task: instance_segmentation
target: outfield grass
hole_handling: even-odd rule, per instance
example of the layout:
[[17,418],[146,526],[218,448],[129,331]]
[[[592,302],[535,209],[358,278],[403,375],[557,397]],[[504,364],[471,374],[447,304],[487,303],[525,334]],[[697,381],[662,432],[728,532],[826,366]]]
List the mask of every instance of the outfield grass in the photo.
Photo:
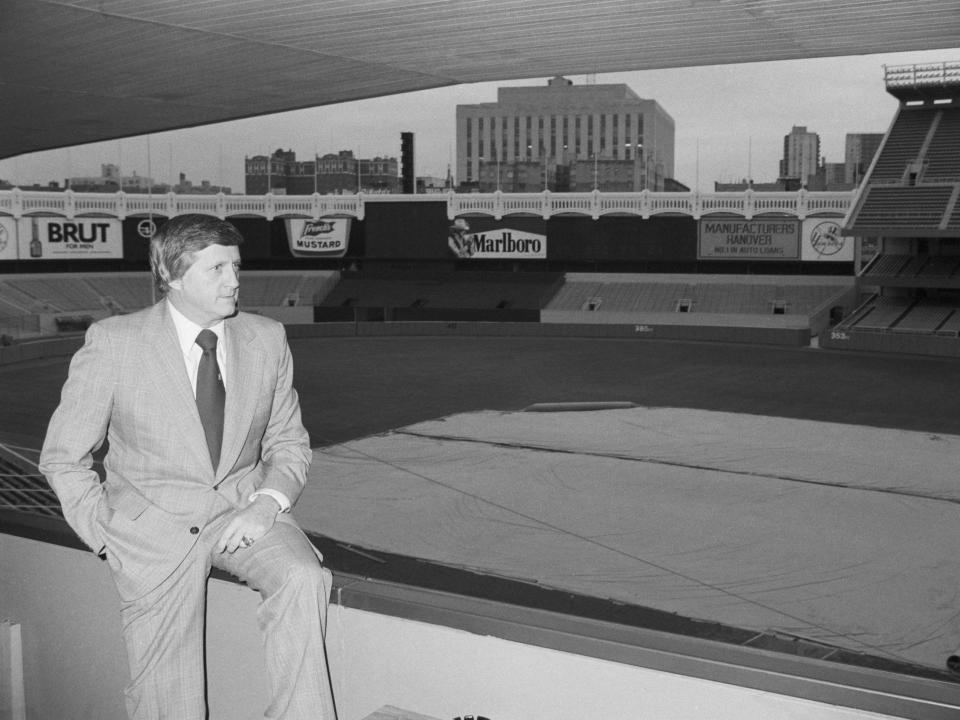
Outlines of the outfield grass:
[[[900,355],[877,355],[817,349],[666,341],[563,338],[390,337],[362,338],[295,339],[291,344],[295,361],[295,383],[301,395],[304,419],[314,445],[326,445],[381,432],[424,420],[477,409],[516,410],[540,402],[630,401],[639,405],[684,407],[960,435],[960,360]],[[68,357],[0,367],[0,431],[40,442],[67,372]]]

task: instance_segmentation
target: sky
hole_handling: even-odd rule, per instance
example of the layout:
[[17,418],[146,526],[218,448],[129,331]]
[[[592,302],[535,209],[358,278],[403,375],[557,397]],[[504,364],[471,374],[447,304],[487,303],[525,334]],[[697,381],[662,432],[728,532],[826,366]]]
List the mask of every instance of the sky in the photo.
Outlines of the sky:
[[[898,104],[885,90],[883,67],[960,60],[960,47],[955,49],[602,74],[591,77],[567,75],[576,84],[626,83],[639,97],[654,100],[675,120],[675,179],[696,190],[711,192],[715,182],[734,182],[750,177],[756,182],[776,181],[784,138],[797,125],[820,135],[823,160],[843,163],[846,133],[886,133]],[[26,155],[0,160],[0,178],[25,185],[58,181],[77,176],[99,176],[101,164],[116,163],[124,175],[150,176],[158,183],[175,183],[181,172],[196,185],[205,180],[244,192],[244,158],[281,149],[294,151],[300,160],[346,149],[361,157],[388,156],[400,158],[400,132],[415,133],[416,175],[445,177],[449,166],[455,171],[455,106],[497,101],[497,87],[545,85],[547,77],[464,85],[284,113]]]

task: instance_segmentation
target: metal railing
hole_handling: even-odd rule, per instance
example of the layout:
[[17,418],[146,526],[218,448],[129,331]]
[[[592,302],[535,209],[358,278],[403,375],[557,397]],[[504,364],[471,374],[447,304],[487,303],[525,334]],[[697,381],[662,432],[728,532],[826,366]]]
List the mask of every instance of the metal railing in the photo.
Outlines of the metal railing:
[[557,215],[584,215],[596,219],[604,215],[627,214],[648,218],[655,215],[686,215],[696,218],[711,214],[733,214],[748,218],[764,214],[781,214],[803,218],[809,215],[845,215],[855,202],[857,191],[725,192],[653,192],[609,193],[598,191],[583,193],[565,193],[545,191],[538,193],[495,193],[392,195],[232,195],[206,195],[95,193],[36,191],[15,189],[0,191],[0,214],[20,218],[25,216],[51,214],[65,217],[104,216],[117,218],[158,216],[171,217],[187,213],[205,213],[224,219],[233,216],[261,217],[270,220],[277,218],[314,218],[340,216],[364,219],[366,202],[446,202],[449,219],[466,214],[485,214],[497,218],[517,214],[535,215],[547,218]]

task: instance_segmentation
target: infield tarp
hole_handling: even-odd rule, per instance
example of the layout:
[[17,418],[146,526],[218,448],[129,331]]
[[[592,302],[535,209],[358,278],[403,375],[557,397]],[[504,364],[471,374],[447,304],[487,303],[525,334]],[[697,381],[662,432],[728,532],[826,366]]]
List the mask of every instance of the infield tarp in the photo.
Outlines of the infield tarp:
[[640,605],[743,628],[784,633],[869,654],[941,668],[945,657],[960,646],[959,437],[806,421],[671,408],[632,408],[565,412],[483,412],[451,416],[315,451],[312,477],[295,511],[305,529],[366,547],[535,582],[548,587]]

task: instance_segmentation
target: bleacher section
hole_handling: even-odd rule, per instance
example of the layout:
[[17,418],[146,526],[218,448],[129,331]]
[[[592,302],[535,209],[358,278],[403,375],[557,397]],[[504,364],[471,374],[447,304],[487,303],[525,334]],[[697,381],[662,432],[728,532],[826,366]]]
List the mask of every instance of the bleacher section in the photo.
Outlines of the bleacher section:
[[[151,275],[144,273],[50,274],[0,277],[0,315],[17,315],[37,313],[120,312],[130,312],[148,306],[155,301]],[[247,307],[277,307],[291,305],[313,305],[337,282],[337,273],[330,271],[303,272],[267,271],[245,271],[242,276],[242,302]]]
[[879,296],[872,296],[853,314],[837,326],[836,330],[841,332],[858,331],[893,333],[905,333],[956,337],[960,331],[960,307],[957,303],[937,300],[918,300],[912,301],[906,298],[895,298]]
[[[827,315],[841,305],[844,313],[851,309],[852,277],[836,277],[568,274],[546,272],[428,271],[346,273],[246,271],[242,277],[241,304],[247,309],[266,313],[270,307],[286,311],[309,307],[310,314],[284,318],[292,323],[354,323],[361,321],[428,322],[478,322],[586,325],[631,325],[636,322],[689,326],[700,324],[713,327],[724,325],[815,333],[827,324]],[[0,278],[0,312],[49,318],[45,330],[41,321],[40,335],[82,330],[98,317],[135,310],[154,302],[149,273],[87,275],[70,274]]]
[[319,305],[328,308],[346,307],[357,308],[386,308],[499,310],[508,309],[540,310],[552,297],[563,277],[557,273],[494,273],[472,272],[430,273],[407,272],[388,275],[355,273],[345,273],[337,284]]
[[955,234],[960,234],[960,201],[954,204],[950,217],[947,222],[946,229],[949,232]]
[[545,309],[552,311],[580,311],[588,313],[685,313],[751,315],[791,315],[807,317],[827,304],[835,303],[852,286],[850,279],[823,283],[814,278],[715,277],[677,276],[673,279],[652,275],[616,275],[594,276],[569,274],[564,285]]
[[954,194],[960,190],[960,184],[919,185],[915,186],[868,185],[864,191],[852,228],[859,234],[881,234],[890,235],[897,230],[918,234],[937,232],[946,222],[948,210],[952,208]]
[[935,331],[935,334],[942,336],[955,337],[953,338],[960,337],[960,311],[955,310],[950,316],[945,319]]
[[[82,331],[94,320],[110,315],[132,312],[152,304],[156,300],[151,273],[145,272],[127,273],[49,273],[0,276],[0,342],[7,344],[14,340]],[[244,309],[272,316],[281,321],[310,321],[313,306],[322,300],[339,279],[336,271],[243,271],[241,283],[241,304]]]
[[924,181],[941,180],[960,180],[960,112],[954,111],[940,111],[936,125],[925,154],[927,165],[923,175]]
[[900,253],[888,253],[879,255],[866,266],[860,275],[865,278],[878,280],[884,278],[943,280],[955,277],[960,269],[960,257],[953,255],[912,255]]
[[918,303],[910,308],[899,320],[893,329],[893,331],[923,333],[929,334],[936,332],[948,318],[956,312],[955,308],[932,304]]
[[907,165],[918,157],[930,131],[932,120],[938,111],[927,108],[916,109],[905,109],[899,113],[890,130],[870,176],[872,181],[902,181],[905,177]]
[[919,73],[904,86],[888,86],[888,91],[900,100],[900,106],[845,225],[844,234],[871,238],[879,253],[858,272],[858,286],[867,299],[820,341],[824,347],[871,351],[928,354],[960,358],[960,254],[957,249],[960,230],[960,85],[954,82],[930,81]]
[[902,103],[865,181],[858,201],[847,221],[846,233],[851,235],[953,237],[960,228],[960,107],[955,100],[949,103],[916,107]]
[[910,309],[910,304],[902,300],[879,297],[874,299],[863,307],[847,322],[842,325],[850,329],[884,331],[892,328]]
[[87,281],[83,276],[77,275],[69,277],[52,277],[44,274],[31,277],[8,278],[4,283],[11,292],[18,293],[21,297],[29,299],[29,306],[33,311],[41,310],[59,312],[75,310],[89,310],[102,308],[101,296]]

